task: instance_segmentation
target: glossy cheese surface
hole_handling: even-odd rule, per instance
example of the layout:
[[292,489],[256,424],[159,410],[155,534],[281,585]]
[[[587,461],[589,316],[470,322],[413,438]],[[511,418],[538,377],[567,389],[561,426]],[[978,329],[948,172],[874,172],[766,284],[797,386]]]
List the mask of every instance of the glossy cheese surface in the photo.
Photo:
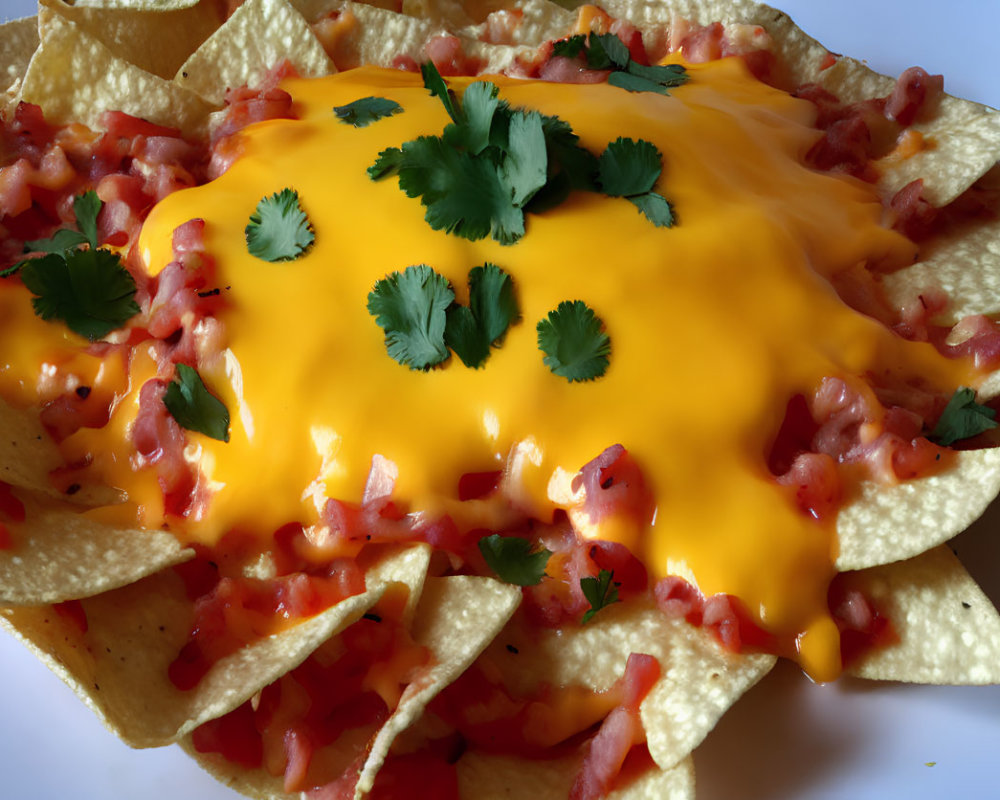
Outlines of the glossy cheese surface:
[[[460,517],[454,501],[458,479],[464,472],[502,469],[517,446],[519,498],[541,519],[580,502],[566,491],[567,479],[611,444],[622,443],[639,464],[656,498],[656,515],[641,526],[614,520],[585,528],[587,535],[624,541],[658,577],[673,571],[693,575],[704,593],[734,593],[771,631],[798,635],[801,662],[814,677],[832,677],[838,667],[838,636],[825,604],[836,546],[833,526],[808,519],[768,472],[765,458],[791,396],[812,394],[824,376],[915,375],[946,391],[972,377],[925,345],[905,342],[844,305],[824,278],[863,263],[892,267],[912,261],[914,245],[879,225],[883,207],[869,186],[807,169],[802,160],[816,137],[813,106],[757,83],[737,59],[690,67],[691,81],[668,97],[627,92],[605,84],[574,86],[494,78],[508,103],[563,118],[595,155],[620,136],[649,140],[662,152],[664,169],[656,188],[676,209],[678,225],[656,229],[626,200],[581,193],[544,214],[526,216],[526,234],[519,243],[473,242],[430,229],[419,201],[405,196],[394,177],[374,183],[365,172],[381,150],[445,128],[447,112],[411,73],[362,69],[315,81],[287,81],[302,120],[265,122],[242,133],[241,158],[216,182],[170,196],[153,210],[141,235],[140,251],[153,274],[171,260],[171,232],[190,218],[204,218],[206,248],[218,262],[228,351],[200,369],[208,387],[226,403],[233,421],[228,445],[191,433],[191,456],[198,459],[215,492],[204,518],[175,526],[183,537],[211,543],[231,528],[267,535],[291,520],[314,525],[326,497],[359,502],[375,454],[399,469],[393,499],[409,511]],[[458,302],[468,302],[467,272],[489,261],[512,275],[522,316],[481,370],[467,369],[456,357],[428,372],[412,371],[391,359],[365,301],[376,281],[413,264],[427,264],[452,282]],[[535,324],[566,299],[585,301],[604,322],[612,347],[609,370],[597,381],[572,384],[550,373],[537,346]],[[163,525],[155,480],[132,470],[123,440],[136,411],[135,393],[154,368],[141,352],[132,359],[131,395],[121,400],[107,428],[86,433],[98,472],[127,491],[143,525]],[[316,232],[315,246],[295,262],[267,263],[247,254],[243,230],[259,199],[287,187],[295,188]],[[359,129],[337,121],[330,108],[372,95],[394,99],[404,112]]]

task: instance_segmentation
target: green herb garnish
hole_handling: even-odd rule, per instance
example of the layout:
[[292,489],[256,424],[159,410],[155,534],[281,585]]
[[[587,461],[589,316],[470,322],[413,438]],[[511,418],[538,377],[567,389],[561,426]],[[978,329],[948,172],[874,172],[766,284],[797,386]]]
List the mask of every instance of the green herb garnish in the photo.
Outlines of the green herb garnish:
[[225,442],[229,441],[230,417],[225,405],[207,389],[202,379],[196,370],[180,362],[176,366],[176,377],[167,387],[162,400],[168,411],[182,428],[201,433],[214,439]]
[[0,273],[3,278],[20,271],[22,280],[35,297],[32,302],[36,314],[44,320],[60,320],[76,333],[92,341],[102,338],[115,329],[120,327],[140,310],[134,299],[136,283],[115,252],[98,248],[97,218],[103,205],[94,191],[88,191],[76,197],[73,204],[78,230],[59,229],[51,238],[27,242],[24,251],[46,253],[43,257],[22,260]]
[[514,536],[506,537],[494,534],[479,540],[478,546],[488,566],[505,582],[522,586],[531,586],[539,584],[544,576],[546,567],[552,552],[544,548],[533,550],[530,540]]
[[248,253],[267,262],[279,262],[297,259],[313,244],[315,237],[307,215],[300,206],[298,193],[286,187],[280,192],[262,199],[258,204],[245,230]]
[[140,310],[134,299],[136,284],[130,273],[123,267],[117,254],[104,249],[68,251],[64,254],[54,253],[21,263],[21,278],[29,290],[36,295],[32,302],[36,314],[44,320],[61,320],[73,331],[94,342],[123,325]]
[[957,389],[944,410],[929,438],[943,446],[949,446],[955,442],[972,437],[996,427],[996,410],[975,402],[975,391],[967,386]]
[[536,325],[538,346],[545,354],[543,361],[555,375],[566,378],[569,382],[594,380],[604,374],[609,364],[610,339],[603,329],[603,323],[584,302],[578,300],[563,302]]
[[490,236],[505,246],[517,242],[525,232],[524,213],[550,207],[563,200],[571,187],[595,188],[596,159],[577,144],[577,138],[566,123],[536,112],[514,109],[500,99],[497,85],[479,80],[468,87],[460,101],[430,62],[421,66],[426,88],[441,100],[452,120],[439,136],[425,136],[382,151],[367,173],[374,181],[397,174],[400,187],[409,197],[418,198],[427,209],[425,218],[432,228],[475,240]]
[[614,34],[599,34],[591,33],[587,36],[577,35],[558,41],[554,45],[552,55],[573,58],[583,56],[589,69],[596,70],[611,70],[608,80],[609,84],[633,92],[652,92],[668,96],[669,90],[687,82],[689,77],[684,67],[676,64],[666,65],[646,66],[632,60],[627,46]]
[[445,336],[446,343],[456,353],[466,366],[476,368],[481,367],[489,355],[491,345],[499,344],[510,325],[518,319],[519,313],[511,278],[507,273],[494,265],[488,263],[484,266],[474,268],[469,272],[470,306],[463,306],[455,303],[448,309]]
[[414,369],[428,369],[446,360],[449,352],[445,344],[446,310],[454,299],[454,293],[445,278],[426,265],[409,266],[402,273],[396,272],[377,282],[367,301],[367,309],[385,333],[385,342],[389,355],[399,363]]
[[613,583],[614,572],[601,569],[597,578],[585,577],[580,580],[580,586],[591,607],[585,612],[580,624],[586,624],[601,610],[614,603],[619,601],[618,589],[621,583]]
[[370,96],[352,102],[343,106],[333,107],[334,114],[343,122],[358,128],[366,127],[372,123],[395,114],[402,113],[403,109],[400,104],[387,98]]
[[599,159],[599,182],[605,194],[616,197],[624,197],[634,204],[656,227],[671,227],[675,220],[670,202],[652,190],[662,171],[662,157],[656,147],[648,141],[620,137],[615,141],[610,143]]

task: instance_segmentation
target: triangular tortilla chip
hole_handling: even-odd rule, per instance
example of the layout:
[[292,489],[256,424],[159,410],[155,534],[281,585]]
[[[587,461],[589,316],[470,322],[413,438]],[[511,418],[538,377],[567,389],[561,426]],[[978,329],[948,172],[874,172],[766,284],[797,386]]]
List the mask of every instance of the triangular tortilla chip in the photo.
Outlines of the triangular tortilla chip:
[[847,577],[891,620],[900,639],[898,644],[873,651],[847,671],[861,678],[938,684],[983,684],[1000,683],[1000,614],[948,547],[942,546],[909,560],[862,571]]
[[659,659],[662,675],[639,707],[651,755],[662,768],[671,768],[688,755],[702,740],[731,705],[770,670],[777,659],[769,655],[734,655],[723,650],[706,630],[689,625],[683,620],[669,618],[652,605],[633,600],[627,605],[616,605],[606,608],[587,625],[555,631],[525,632],[513,625],[502,631],[488,651],[488,658],[499,667],[507,684],[515,691],[527,695],[541,680],[557,685],[579,685],[599,692],[608,689],[621,677],[630,653],[645,653]]
[[[520,601],[520,590],[492,579],[456,576],[445,578],[429,578],[425,584],[414,620],[412,634],[415,641],[429,648],[434,655],[435,663],[420,672],[403,693],[396,709],[371,739],[367,756],[361,766],[356,798],[367,794],[396,737],[421,717],[428,702],[464,671],[506,622]],[[246,770],[214,754],[198,754],[188,738],[182,745],[209,772],[220,781],[249,796],[277,800],[291,800],[301,795],[284,791],[282,778],[270,775],[265,769]],[[354,737],[324,748],[324,755],[344,764],[359,764],[358,749],[365,745]]]
[[335,68],[306,21],[287,0],[248,0],[179,67],[175,80],[177,84],[195,92],[213,104],[222,104],[227,88],[257,85],[271,68],[286,58],[302,77],[315,77],[332,73]]
[[31,58],[39,43],[37,17],[31,17],[0,24],[0,39],[3,43],[3,49],[0,53],[0,92],[6,91],[23,77]]
[[922,290],[947,286],[948,307],[934,319],[935,323],[953,325],[963,317],[972,314],[997,315],[1000,311],[1000,235],[1000,220],[977,220],[953,231],[933,238],[921,247],[921,262],[883,277],[883,283],[890,305],[900,306]]
[[979,517],[1000,490],[1000,449],[958,452],[955,466],[939,474],[889,486],[867,482],[861,486],[860,496],[840,511],[837,521],[839,549],[836,565],[839,571],[861,569],[914,556],[946,541],[961,532]]
[[42,15],[43,35],[53,12],[72,22],[105,45],[114,55],[166,80],[171,80],[182,63],[223,21],[222,8],[212,3],[201,2],[115,5],[107,3],[88,5],[76,4],[68,5],[58,0],[40,0],[40,7],[50,13]]
[[[797,27],[787,14],[752,0],[672,0],[669,4],[654,0],[606,0],[598,4],[614,17],[625,19],[649,31],[671,25],[676,18],[703,24],[720,21],[728,25],[761,25],[771,35],[771,50],[788,69],[793,86],[816,82],[846,103],[887,95],[894,87],[895,79],[875,73],[861,62],[848,57],[839,57],[831,67],[827,63],[828,50]],[[911,127],[933,140],[933,147],[911,158],[885,163],[882,185],[888,193],[893,193],[917,177],[924,178],[924,196],[935,206],[945,205],[967,189],[1000,159],[1000,119],[982,105],[947,95],[932,114]]]
[[44,39],[29,64],[22,87],[22,99],[41,106],[49,122],[60,124],[76,120],[98,131],[102,112],[109,110],[119,110],[161,125],[178,128],[187,135],[195,135],[204,125],[212,107],[192,92],[147,72],[116,56],[100,42],[61,17],[53,15]]
[[[462,797],[478,800],[511,800],[525,798],[536,800],[563,800],[567,797],[580,762],[579,757],[569,757],[553,761],[536,761],[474,752],[465,755],[458,762],[459,789]],[[615,789],[607,796],[607,800],[687,800],[695,798],[695,778],[693,761],[688,757],[671,770],[662,771],[654,768],[622,788]]]
[[165,568],[188,560],[194,556],[194,551],[181,545],[173,535],[159,531],[119,529],[95,522],[76,510],[66,506],[53,506],[51,501],[20,491],[19,496],[25,506],[26,516],[24,523],[6,523],[12,537],[12,548],[0,550],[0,604],[20,606],[38,605],[88,597],[132,583]]
[[191,692],[181,692],[169,681],[168,668],[186,642],[193,620],[193,608],[180,578],[169,569],[132,585],[81,601],[88,625],[85,633],[76,621],[55,613],[51,607],[0,610],[0,621],[78,694],[106,726],[132,747],[151,747],[173,742],[206,721],[232,711],[265,686],[298,665],[322,643],[360,617],[382,596],[389,580],[423,580],[427,562],[405,550],[372,569],[366,591],[284,631],[258,641],[219,661]]
[[423,671],[405,690],[396,710],[379,731],[361,771],[354,798],[363,797],[370,791],[396,737],[419,719],[427,705],[433,698],[462,674],[502,629],[519,604],[522,592],[516,587],[486,578],[454,576],[427,580],[412,632],[415,641],[429,648],[434,655],[436,663]]

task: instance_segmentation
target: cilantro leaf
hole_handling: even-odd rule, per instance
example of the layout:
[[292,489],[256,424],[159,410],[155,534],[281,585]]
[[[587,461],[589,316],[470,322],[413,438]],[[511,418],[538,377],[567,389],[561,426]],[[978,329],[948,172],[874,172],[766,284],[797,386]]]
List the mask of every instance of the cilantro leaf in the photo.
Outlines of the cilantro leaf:
[[421,72],[425,88],[427,88],[433,96],[438,96],[454,123],[461,124],[465,121],[461,106],[456,101],[454,94],[448,87],[433,62],[429,60],[421,64]]
[[[675,88],[688,82],[690,78],[685,67],[677,64],[646,66],[630,60],[627,70],[630,74],[657,84],[663,89]],[[662,92],[663,94],[667,94],[666,90]]]
[[545,354],[544,362],[554,374],[566,378],[569,382],[592,380],[602,376],[608,367],[610,351],[610,339],[602,329],[603,323],[583,301],[562,301],[556,310],[550,311],[547,318],[539,321],[536,327],[538,346]]
[[478,546],[488,566],[505,582],[522,586],[532,586],[540,583],[545,574],[545,569],[552,552],[544,548],[534,551],[529,540],[514,536],[506,537],[494,534],[480,539]]
[[401,113],[403,109],[399,103],[384,97],[369,96],[352,102],[343,106],[333,107],[334,114],[343,122],[358,128],[366,127],[372,123],[395,114]]
[[625,69],[631,60],[628,48],[617,35],[609,33],[603,34],[596,34],[591,32],[588,39],[587,60],[589,68],[601,70],[612,68]]
[[536,112],[516,113],[510,119],[507,150],[506,156],[501,164],[501,171],[504,181],[510,188],[514,205],[521,207],[546,183],[548,162],[546,143],[541,115]]
[[580,624],[586,624],[601,610],[614,603],[619,601],[618,588],[621,584],[613,582],[614,572],[602,569],[597,578],[589,577],[581,578],[580,585],[583,592],[591,607],[583,616]]
[[392,147],[382,151],[378,155],[374,164],[367,169],[367,173],[373,181],[377,181],[388,176],[398,174],[400,168],[403,162],[403,153],[401,149]]
[[316,240],[308,218],[300,205],[298,192],[286,187],[280,192],[262,199],[258,204],[245,229],[245,234],[248,252],[259,259],[270,262],[278,262],[294,260],[301,256]]
[[502,244],[512,244],[524,234],[523,210],[514,205],[511,190],[501,176],[498,168],[491,158],[477,158],[462,150],[456,150],[437,137],[421,137],[402,146],[403,161],[399,169],[399,184],[409,197],[419,197],[427,208],[425,219],[433,228],[474,240],[490,235]]
[[450,145],[467,149],[473,155],[478,155],[490,145],[494,117],[501,104],[499,97],[499,88],[491,82],[479,81],[468,86],[462,97],[461,106],[465,121],[460,125],[452,123],[445,129],[443,137]]
[[385,343],[389,355],[399,363],[414,369],[426,369],[446,361],[448,353],[444,338],[446,322],[446,310],[454,299],[454,294],[445,278],[426,265],[408,266],[403,273],[393,272],[386,278],[378,281],[368,297],[367,306],[369,312],[385,333]]
[[33,240],[25,243],[24,252],[61,253],[74,249],[89,242],[88,238],[82,233],[68,228],[58,229],[49,239]]
[[445,334],[445,342],[455,353],[467,367],[480,368],[490,356],[490,345],[471,308],[454,303],[447,311]]
[[956,390],[943,412],[929,438],[942,446],[950,446],[955,442],[975,436],[986,431],[997,427],[996,410],[975,402],[975,391],[967,387],[962,387]]
[[585,47],[587,37],[583,34],[579,34],[557,41],[553,43],[552,57],[558,57],[575,58],[583,52]]
[[616,141],[609,144],[599,159],[599,181],[605,194],[616,197],[628,197],[644,194],[651,191],[662,170],[661,155],[652,143],[641,139],[637,141],[630,138],[619,137]]
[[22,262],[21,277],[28,289],[34,294],[33,305],[36,314],[45,320],[60,319],[73,331],[92,341],[102,338],[123,324],[140,310],[134,299],[136,284],[130,273],[123,267],[117,254],[104,249],[71,250],[63,254],[52,254]]
[[448,311],[445,338],[447,344],[468,367],[479,368],[489,356],[491,345],[499,343],[512,323],[518,319],[519,313],[510,275],[494,265],[488,263],[484,266],[473,268],[469,274],[470,296],[470,307],[454,304]]
[[608,84],[633,92],[650,92],[664,95],[668,94],[667,88],[658,83],[625,71],[617,71],[611,73],[608,78]]
[[657,227],[671,227],[675,221],[672,205],[662,196],[654,192],[626,198],[635,205],[644,216]]
[[[99,246],[97,227],[97,217],[103,205],[95,191],[91,190],[74,197],[73,207],[78,230],[66,228],[59,229],[49,239],[32,240],[25,243],[24,252],[61,253],[74,249],[84,244],[89,244],[92,250]],[[2,276],[11,274],[23,266],[23,262],[3,271]]]
[[97,229],[97,218],[103,204],[95,191],[91,190],[74,197],[74,212],[80,232],[86,237],[86,241],[90,244],[91,249],[97,249],[99,243]]
[[668,96],[670,89],[686,83],[690,79],[684,66],[675,64],[647,66],[634,61],[627,45],[615,34],[596,34],[591,32],[588,36],[578,35],[554,43],[552,55],[575,59],[582,55],[588,69],[604,71],[609,69],[608,84],[634,92],[651,92]]
[[182,363],[177,363],[175,379],[168,385],[163,397],[164,404],[169,412],[182,428],[201,433],[219,441],[228,442],[230,419],[228,411],[223,403],[214,395],[210,393],[196,370]]

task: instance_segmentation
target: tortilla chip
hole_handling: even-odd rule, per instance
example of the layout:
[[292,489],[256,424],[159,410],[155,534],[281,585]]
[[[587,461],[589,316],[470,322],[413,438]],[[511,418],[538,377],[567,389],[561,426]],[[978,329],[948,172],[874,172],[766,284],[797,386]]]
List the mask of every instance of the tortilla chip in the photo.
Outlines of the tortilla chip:
[[509,688],[520,694],[528,694],[542,681],[558,685],[577,685],[597,691],[608,690],[624,673],[626,661],[632,652],[652,655],[660,662],[662,674],[639,708],[650,752],[659,767],[669,769],[686,757],[703,739],[729,707],[772,668],[777,658],[769,655],[734,655],[723,650],[706,630],[689,625],[682,620],[668,618],[649,602],[633,601],[626,605],[617,604],[605,609],[587,625],[555,631],[524,631],[512,624],[500,634],[487,651],[487,657],[500,669]]
[[177,83],[217,105],[222,104],[227,88],[257,85],[271,68],[287,58],[302,77],[316,77],[336,72],[333,64],[303,18],[287,0],[248,0],[206,41],[181,66],[175,77]]
[[407,56],[417,60],[423,60],[423,49],[427,41],[434,35],[443,30],[440,26],[426,19],[419,19],[361,3],[353,2],[310,2],[306,0],[295,0],[297,7],[305,8],[304,14],[311,20],[323,15],[323,9],[337,9],[354,20],[356,27],[347,35],[338,37],[330,54],[340,69],[366,64],[390,66],[396,56]]
[[[840,56],[832,66],[825,65],[830,51],[803,31],[785,13],[750,0],[671,0],[670,4],[655,0],[606,0],[597,3],[614,17],[625,19],[647,29],[646,36],[655,36],[655,29],[670,25],[678,18],[704,25],[717,20],[728,25],[760,25],[770,34],[772,51],[788,69],[791,86],[816,82],[846,103],[889,95],[895,83],[894,79],[875,72],[856,59]],[[934,147],[908,159],[884,162],[882,185],[890,195],[918,177],[924,178],[924,196],[935,206],[945,205],[963,192],[1000,159],[1000,118],[984,106],[949,95],[924,119],[911,127],[931,140]]]
[[404,691],[397,709],[382,727],[374,740],[369,754],[362,768],[355,792],[355,798],[363,797],[372,789],[375,779],[397,736],[420,718],[429,702],[463,673],[503,628],[521,601],[521,591],[516,587],[486,578],[456,576],[428,580],[420,604],[412,633],[414,640],[430,649],[436,663],[422,671]]
[[958,452],[955,466],[939,474],[904,482],[891,486],[867,482],[862,485],[860,495],[840,511],[837,520],[839,551],[835,566],[841,571],[862,569],[912,557],[944,542],[961,532],[979,517],[1000,491],[1000,449]]
[[[217,662],[193,691],[181,692],[169,680],[168,669],[187,640],[193,621],[193,607],[181,579],[170,569],[128,586],[80,602],[88,623],[85,633],[76,621],[45,607],[0,610],[0,622],[23,642],[91,708],[103,724],[132,747],[150,747],[172,743],[206,721],[224,715],[306,659],[323,642],[362,616],[383,595],[389,580],[370,579],[368,589],[291,628],[258,641]],[[373,574],[400,580],[421,580],[427,565],[405,550],[381,563]]]
[[[567,798],[580,762],[579,757],[569,757],[553,761],[537,761],[474,752],[465,755],[457,762],[460,796],[477,800],[520,800],[525,797],[537,800],[563,800]],[[629,784],[614,790],[607,796],[607,800],[687,800],[695,797],[694,763],[689,757],[672,769],[664,771],[651,769]]]
[[39,43],[38,22],[36,16],[0,24],[0,40],[4,43],[3,50],[0,54],[0,92],[6,92],[21,80],[24,75],[31,58]]
[[18,492],[26,510],[25,523],[6,523],[13,537],[13,548],[0,551],[0,604],[17,606],[40,605],[88,597],[132,583],[167,567],[187,561],[195,555],[193,550],[183,547],[173,535],[159,531],[116,529],[96,522],[69,507],[53,505],[51,501],[25,492]]
[[900,639],[898,644],[870,652],[848,670],[849,674],[873,680],[893,680],[919,683],[980,685],[1000,683],[1000,614],[948,547],[938,547],[913,559],[871,569],[848,576],[852,586],[859,588],[891,620]]
[[937,324],[953,325],[963,317],[972,314],[997,315],[1000,311],[1000,220],[984,220],[931,239],[921,248],[921,262],[882,278],[888,301],[894,305],[901,304],[925,289],[947,285],[949,306],[933,320]]
[[222,9],[213,3],[159,4],[142,6],[134,4],[117,7],[104,4],[88,6],[79,4],[69,5],[63,0],[39,0],[40,8],[47,11],[41,15],[43,36],[53,14],[57,14],[73,23],[106,46],[115,56],[166,80],[171,80],[185,59],[223,22]]
[[203,128],[211,107],[197,95],[147,72],[116,56],[104,45],[60,16],[53,14],[42,43],[29,64],[22,88],[22,99],[41,106],[49,122],[59,124],[78,121],[96,130],[101,130],[101,115],[106,110],[119,110],[161,125],[178,128],[187,135],[194,135]]

